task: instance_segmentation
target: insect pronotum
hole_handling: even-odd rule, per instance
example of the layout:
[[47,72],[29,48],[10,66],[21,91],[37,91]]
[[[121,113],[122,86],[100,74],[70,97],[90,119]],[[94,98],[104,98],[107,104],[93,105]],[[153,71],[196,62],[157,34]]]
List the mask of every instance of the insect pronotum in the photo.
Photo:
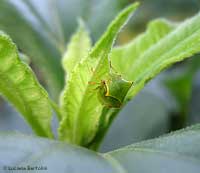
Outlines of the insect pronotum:
[[100,84],[97,88],[98,88],[98,97],[100,102],[105,106],[111,108],[119,108],[121,107],[125,97],[127,93],[131,86],[132,86],[133,82],[128,81],[124,80],[121,76],[117,74],[112,73],[110,74],[109,75],[109,79],[107,80],[102,80]]
[[125,80],[119,74],[112,72],[111,72],[106,80],[101,80],[100,83],[93,82],[89,82],[89,84],[94,84],[98,85],[95,89],[97,90],[98,98],[102,105],[109,108],[120,108],[122,105],[125,97],[130,88],[133,84],[133,82]]

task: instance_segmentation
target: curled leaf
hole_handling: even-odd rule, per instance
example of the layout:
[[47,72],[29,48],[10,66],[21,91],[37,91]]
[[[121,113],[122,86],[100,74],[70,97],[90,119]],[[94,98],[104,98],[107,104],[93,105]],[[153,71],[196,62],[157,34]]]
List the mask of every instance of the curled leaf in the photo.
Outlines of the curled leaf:
[[51,129],[51,119],[52,113],[47,92],[40,85],[31,69],[24,63],[20,60],[16,46],[8,36],[0,32],[0,93],[13,104],[18,111],[22,114],[25,119],[30,125],[34,131],[37,135],[52,138],[53,136]]

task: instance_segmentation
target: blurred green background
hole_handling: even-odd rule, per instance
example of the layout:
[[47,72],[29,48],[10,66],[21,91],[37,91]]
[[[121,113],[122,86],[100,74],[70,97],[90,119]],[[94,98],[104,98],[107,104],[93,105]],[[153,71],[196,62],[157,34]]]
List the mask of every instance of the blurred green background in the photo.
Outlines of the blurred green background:
[[[81,17],[86,23],[94,43],[99,38],[109,23],[122,8],[135,1],[127,0],[44,0],[0,0],[0,29],[9,34],[16,44],[18,45],[19,51],[27,55],[30,59],[30,64],[43,86],[47,89],[54,100],[58,100],[59,93],[62,89],[64,85],[64,75],[60,61],[72,33],[75,32],[77,25],[77,19]],[[111,150],[146,139],[153,138],[171,131],[179,129],[192,124],[200,122],[200,104],[200,54],[195,56],[183,62],[174,65],[169,69],[163,72],[158,76],[147,84],[145,88],[122,110],[112,125],[101,147],[102,152]],[[147,23],[154,18],[166,18],[175,22],[181,21],[191,16],[200,11],[200,0],[141,0],[140,8],[120,34],[117,40],[116,44],[121,45],[126,43],[145,30]],[[5,131],[11,130],[18,131],[28,134],[32,134],[32,131],[17,112],[0,96],[0,130]],[[52,122],[54,130],[57,128],[57,122],[55,117]]]

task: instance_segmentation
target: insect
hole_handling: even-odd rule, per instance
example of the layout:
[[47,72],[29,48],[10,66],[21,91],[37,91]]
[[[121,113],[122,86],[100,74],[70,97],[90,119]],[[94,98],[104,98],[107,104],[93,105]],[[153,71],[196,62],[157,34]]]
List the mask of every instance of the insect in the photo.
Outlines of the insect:
[[98,98],[102,105],[109,108],[119,108],[121,107],[125,97],[130,88],[133,84],[133,82],[125,80],[118,74],[112,72],[111,74],[110,72],[108,79],[106,80],[101,80],[101,81],[96,88],[97,90]]

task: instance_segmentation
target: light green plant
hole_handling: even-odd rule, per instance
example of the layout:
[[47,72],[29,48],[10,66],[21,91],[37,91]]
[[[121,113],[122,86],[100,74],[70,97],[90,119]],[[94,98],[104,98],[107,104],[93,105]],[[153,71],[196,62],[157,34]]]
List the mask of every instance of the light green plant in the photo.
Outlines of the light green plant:
[[[20,60],[17,48],[10,38],[4,33],[0,33],[0,91],[5,98],[21,113],[37,135],[49,138],[53,138],[53,134],[51,128],[51,119],[53,109],[56,113],[59,121],[58,138],[60,141],[64,141],[65,145],[73,144],[96,150],[97,150],[111,123],[123,106],[139,92],[143,88],[145,84],[163,70],[174,63],[182,60],[200,52],[200,13],[180,24],[175,24],[163,19],[158,19],[150,22],[145,32],[126,45],[117,47],[113,47],[117,35],[138,6],[138,3],[134,3],[123,10],[111,23],[100,39],[92,46],[89,34],[82,20],[79,23],[79,28],[72,37],[67,47],[67,51],[63,56],[62,64],[66,74],[65,79],[65,86],[60,96],[59,106],[50,98],[45,90],[40,85],[31,69],[24,63]],[[124,172],[126,168],[128,173],[134,168],[126,166],[119,153],[123,151],[132,153],[133,152],[140,155],[143,150],[151,155],[156,150],[162,151],[162,142],[171,138],[174,140],[176,135],[171,135],[160,140],[139,144],[111,153],[104,155],[104,159],[112,165],[108,170],[113,166],[116,172]],[[181,133],[195,132],[199,130],[199,125],[183,131],[177,132],[177,138],[181,137]],[[193,134],[195,139],[199,140],[199,136]],[[119,162],[124,166],[119,166]],[[187,141],[185,137],[183,141]],[[167,159],[162,156],[162,159]],[[196,170],[197,167],[192,167]]]

